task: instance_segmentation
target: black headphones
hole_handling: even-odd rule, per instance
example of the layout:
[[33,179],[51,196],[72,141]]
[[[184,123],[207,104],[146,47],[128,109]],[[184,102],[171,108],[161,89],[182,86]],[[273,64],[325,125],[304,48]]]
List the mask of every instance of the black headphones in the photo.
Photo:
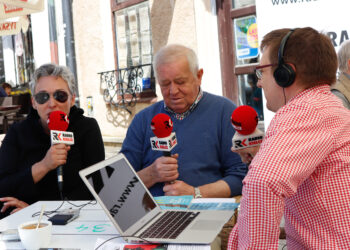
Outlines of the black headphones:
[[294,29],[292,29],[284,36],[281,42],[278,52],[278,65],[273,74],[276,82],[278,85],[284,88],[288,87],[293,84],[293,83],[295,79],[295,72],[292,67],[288,64],[285,64],[284,59],[283,61],[284,48],[290,36],[294,31]]

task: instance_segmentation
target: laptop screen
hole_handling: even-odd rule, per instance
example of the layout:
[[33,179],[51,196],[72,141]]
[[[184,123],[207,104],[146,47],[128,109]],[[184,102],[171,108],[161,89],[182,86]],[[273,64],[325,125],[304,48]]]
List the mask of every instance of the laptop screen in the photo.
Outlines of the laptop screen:
[[[136,177],[135,174],[130,168],[127,162],[123,157],[115,162],[98,170],[95,172],[87,176],[87,178],[93,188],[121,229],[121,230],[125,231],[139,220],[155,207],[157,206],[145,189],[145,188]],[[97,171],[102,178],[102,182],[98,185],[93,185],[92,176],[96,174]]]

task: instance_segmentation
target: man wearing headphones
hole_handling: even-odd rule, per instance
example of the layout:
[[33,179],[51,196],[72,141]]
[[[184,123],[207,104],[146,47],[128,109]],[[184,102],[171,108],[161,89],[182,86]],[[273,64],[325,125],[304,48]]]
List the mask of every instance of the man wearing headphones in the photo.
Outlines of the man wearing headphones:
[[282,29],[272,31],[263,38],[261,45],[262,57],[256,72],[259,79],[258,84],[264,91],[267,108],[276,113],[267,130],[263,143],[251,163],[248,174],[243,181],[243,195],[237,224],[230,234],[228,249],[278,249],[279,226],[282,214],[285,218],[285,227],[288,249],[350,249],[350,124],[350,113],[338,98],[331,93],[330,86],[336,80],[337,56],[330,40],[327,36],[311,28],[299,28],[294,30]]

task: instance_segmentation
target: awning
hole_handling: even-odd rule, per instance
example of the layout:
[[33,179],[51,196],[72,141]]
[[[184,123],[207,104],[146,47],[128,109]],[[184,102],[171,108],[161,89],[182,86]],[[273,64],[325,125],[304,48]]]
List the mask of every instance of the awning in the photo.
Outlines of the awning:
[[29,26],[29,22],[27,16],[29,14],[39,12],[44,10],[44,0],[0,0],[0,36],[17,34],[21,31],[26,32]]

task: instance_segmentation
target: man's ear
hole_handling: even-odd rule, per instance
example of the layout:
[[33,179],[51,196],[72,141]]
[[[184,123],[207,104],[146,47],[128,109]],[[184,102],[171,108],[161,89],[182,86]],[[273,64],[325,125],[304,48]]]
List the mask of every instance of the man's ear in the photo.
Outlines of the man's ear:
[[201,84],[202,78],[204,72],[203,69],[199,69],[197,72],[197,78],[199,82],[199,84]]
[[292,68],[294,72],[296,72],[296,68],[294,64],[290,63],[285,63],[287,64]]

